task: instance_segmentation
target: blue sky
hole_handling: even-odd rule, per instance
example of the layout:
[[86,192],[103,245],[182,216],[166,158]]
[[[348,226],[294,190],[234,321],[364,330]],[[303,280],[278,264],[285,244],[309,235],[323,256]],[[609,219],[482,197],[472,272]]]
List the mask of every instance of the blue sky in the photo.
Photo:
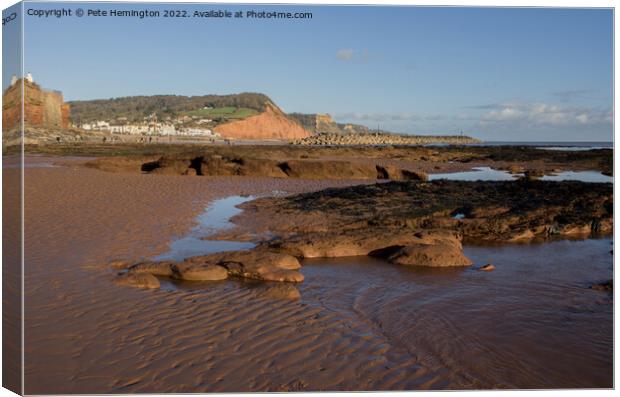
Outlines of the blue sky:
[[[613,13],[607,9],[553,9],[294,6],[143,4],[133,6],[89,3],[80,6],[85,9],[173,9],[199,10],[270,10],[313,13],[313,19],[291,20],[176,18],[139,19],[128,17],[75,17],[51,18],[25,17],[24,66],[45,87],[61,90],[67,100],[105,98],[133,95],[171,94],[188,95],[223,94],[249,91],[266,93],[287,112],[328,113],[341,122],[353,122],[405,133],[445,134],[461,131],[488,140],[612,140],[612,35]],[[25,9],[53,9],[63,4],[26,3]],[[3,73],[3,86],[7,84],[11,71]],[[80,4],[72,3],[63,5],[74,10]]]

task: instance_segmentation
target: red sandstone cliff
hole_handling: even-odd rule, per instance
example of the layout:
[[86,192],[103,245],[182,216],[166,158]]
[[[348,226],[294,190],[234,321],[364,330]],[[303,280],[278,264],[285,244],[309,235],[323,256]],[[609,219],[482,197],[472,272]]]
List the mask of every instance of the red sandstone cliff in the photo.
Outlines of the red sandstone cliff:
[[311,133],[303,128],[300,124],[288,118],[281,110],[271,103],[267,103],[265,111],[257,115],[249,117],[245,119],[224,124],[215,127],[214,131],[220,133],[222,137],[238,139],[270,139],[289,140],[309,137]]
[[[26,126],[48,128],[56,129],[69,127],[70,111],[70,106],[64,103],[63,97],[61,93],[57,91],[48,91],[41,89],[38,84],[23,80],[24,90],[24,119]],[[5,91],[3,95],[3,106],[2,110],[3,128],[6,132],[20,128],[21,116],[22,88],[22,80],[20,80]]]

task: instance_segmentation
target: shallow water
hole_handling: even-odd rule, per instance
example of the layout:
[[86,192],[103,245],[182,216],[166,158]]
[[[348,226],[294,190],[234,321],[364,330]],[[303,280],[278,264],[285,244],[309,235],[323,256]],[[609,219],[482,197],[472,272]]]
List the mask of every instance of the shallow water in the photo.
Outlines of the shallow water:
[[[474,167],[472,171],[467,171],[450,173],[432,174],[429,175],[429,181],[442,179],[464,181],[507,181],[516,180],[524,174],[512,174],[506,171],[493,169],[489,167]],[[597,171],[565,171],[552,175],[546,175],[540,178],[541,180],[556,181],[563,181],[570,180],[586,182],[606,182],[613,183],[613,177],[605,175]]]
[[[301,304],[329,312],[358,324],[365,324],[362,338],[381,338],[388,342],[390,350],[400,357],[409,357],[430,370],[434,379],[442,379],[441,387],[452,389],[475,388],[529,388],[612,387],[613,301],[610,293],[593,290],[589,285],[611,279],[613,275],[612,239],[572,240],[564,240],[537,244],[466,246],[465,253],[476,265],[466,268],[422,268],[398,266],[371,257],[354,257],[330,259],[305,259],[301,270],[306,280],[294,286],[301,292]],[[200,237],[231,226],[228,219],[241,211],[235,206],[253,197],[232,196],[212,203],[201,217],[192,235],[173,242],[169,253],[161,255],[158,259],[175,259],[225,250],[252,248],[250,243],[199,240]],[[268,284],[231,280],[217,283],[183,283],[168,281],[163,282],[164,289],[197,292],[222,288],[259,291],[268,288]],[[495,264],[496,270],[484,273],[475,269],[487,263]]]
[[204,255],[218,252],[249,249],[255,246],[253,243],[245,242],[204,239],[217,232],[235,226],[228,220],[241,212],[237,205],[256,198],[252,196],[231,196],[225,198],[213,201],[202,214],[197,217],[197,224],[188,235],[175,240],[170,245],[170,250],[155,257],[154,260],[175,260],[179,261],[191,256]]
[[442,179],[464,181],[503,181],[516,180],[520,175],[511,174],[506,171],[496,170],[489,167],[474,167],[472,171],[466,171],[449,173],[431,174],[429,176],[429,181]]
[[540,149],[557,148],[564,148],[567,150],[571,150],[575,148],[586,150],[599,149],[613,149],[613,142],[565,142],[557,141],[553,142],[537,141],[534,142],[530,141],[488,141],[480,143],[470,144],[466,146],[514,146],[529,147],[533,146]]
[[612,149],[612,147],[606,146],[543,146],[541,147],[536,147],[536,149],[542,150],[565,151],[586,151],[593,150],[608,149]]
[[[375,331],[384,335],[393,346],[416,355],[422,364],[436,371],[447,370],[448,388],[523,388],[612,387],[613,309],[611,294],[590,289],[591,284],[612,278],[611,239],[576,241],[560,241],[542,244],[493,246],[467,246],[464,251],[476,264],[470,268],[430,269],[396,266],[376,259],[364,257],[304,260],[302,271],[307,279],[299,287],[303,302],[324,307],[348,316],[355,315],[372,325]],[[494,263],[496,271],[482,272],[474,269],[486,263]]]
[[587,182],[604,182],[613,183],[613,177],[605,175],[597,171],[581,171],[577,172],[573,171],[566,171],[553,175],[546,175],[540,178],[541,180],[556,181],[573,180]]

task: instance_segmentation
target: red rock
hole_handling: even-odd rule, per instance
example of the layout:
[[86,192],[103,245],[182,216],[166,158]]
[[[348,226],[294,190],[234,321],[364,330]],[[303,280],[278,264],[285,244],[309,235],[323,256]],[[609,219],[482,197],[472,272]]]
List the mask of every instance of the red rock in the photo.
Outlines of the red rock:
[[214,131],[226,138],[243,139],[269,139],[290,140],[309,137],[311,133],[303,128],[300,124],[288,118],[281,110],[271,103],[268,103],[264,112],[254,116],[249,117],[245,119],[224,124],[215,127]]
[[158,279],[154,276],[150,274],[146,273],[127,273],[117,277],[115,281],[117,285],[125,286],[129,286],[138,288],[153,289],[160,287],[160,283]]

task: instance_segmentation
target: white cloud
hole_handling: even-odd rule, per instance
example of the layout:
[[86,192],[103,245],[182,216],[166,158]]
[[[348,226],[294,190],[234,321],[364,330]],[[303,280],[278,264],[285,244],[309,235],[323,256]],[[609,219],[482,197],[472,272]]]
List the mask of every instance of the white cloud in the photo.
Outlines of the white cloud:
[[612,114],[611,109],[560,106],[552,104],[540,103],[528,103],[511,102],[507,103],[481,106],[476,108],[488,110],[480,117],[480,121],[484,123],[509,123],[525,124],[541,126],[560,126],[577,125],[606,124],[612,122]]
[[576,118],[579,122],[583,124],[587,124],[589,120],[589,119],[588,115],[584,113],[585,114],[581,114],[577,116],[576,117]]
[[339,60],[347,61],[352,60],[355,54],[355,50],[351,49],[340,49],[339,51],[338,49],[336,56]]
[[349,62],[366,63],[378,57],[378,55],[370,53],[367,49],[360,50],[350,49],[339,49],[336,54],[336,58],[342,61]]

